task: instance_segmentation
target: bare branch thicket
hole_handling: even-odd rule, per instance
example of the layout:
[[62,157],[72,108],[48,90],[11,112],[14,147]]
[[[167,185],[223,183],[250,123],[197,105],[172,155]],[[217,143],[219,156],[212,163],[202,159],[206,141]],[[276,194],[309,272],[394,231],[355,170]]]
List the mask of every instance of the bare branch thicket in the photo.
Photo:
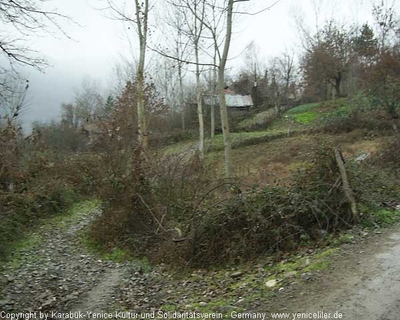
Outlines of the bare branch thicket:
[[[314,17],[314,25],[312,28],[306,20],[312,20],[306,18],[306,13],[302,11],[300,7],[295,8],[297,9],[294,13],[294,18],[300,40],[302,48],[305,52],[310,52],[313,50],[311,48],[319,43],[321,34],[321,17],[324,17],[325,22],[334,19],[333,15],[330,19],[323,14],[326,10],[327,2],[326,0],[311,0],[310,2],[312,9]],[[331,13],[334,14],[334,12]]]
[[61,20],[73,21],[68,16],[61,14],[56,11],[48,11],[40,9],[40,4],[47,2],[43,0],[36,1],[30,0],[0,0],[0,20],[4,27],[9,29],[15,34],[11,37],[8,32],[4,33],[0,35],[0,48],[3,54],[7,56],[11,64],[17,63],[30,66],[42,70],[45,60],[31,55],[37,52],[23,43],[31,36],[35,36],[42,31],[53,35],[53,29],[61,33],[68,38],[70,38],[61,26]]
[[[277,0],[272,4],[265,7],[260,10],[254,12],[236,11],[232,12],[235,14],[247,15],[251,16],[255,16],[270,10],[271,9],[278,4],[282,0]],[[251,1],[249,0],[236,0],[235,3],[238,2],[242,2]]]
[[167,88],[167,84],[171,87],[166,98],[175,108],[170,110],[179,110],[181,114],[181,126],[182,130],[186,130],[186,122],[185,118],[187,112],[185,106],[184,79],[189,71],[192,64],[190,60],[193,55],[193,50],[190,44],[191,42],[190,38],[184,27],[186,21],[182,11],[173,5],[173,1],[167,1],[167,4],[164,9],[165,13],[163,31],[164,45],[158,45],[158,47],[150,49],[170,61],[167,63],[170,72],[165,72],[169,79],[164,79],[163,87]]
[[[195,65],[196,87],[196,94],[197,110],[199,125],[199,141],[198,150],[202,159],[204,156],[204,121],[202,99],[201,72],[204,71],[200,69],[203,65],[201,57],[202,48],[205,29],[204,23],[206,15],[206,6],[205,1],[197,0],[172,0],[168,3],[175,11],[177,15],[181,18],[181,24],[175,24],[175,30],[180,37],[187,39],[187,47],[191,47],[193,51],[185,58],[188,60],[182,60],[183,57],[180,50],[178,50],[172,54],[158,50],[161,55],[168,57],[174,60],[178,63],[178,67],[182,68],[184,64]],[[176,43],[176,47],[179,48],[179,43]],[[183,89],[183,83],[179,86]],[[183,92],[181,92],[181,97],[183,97]],[[182,77],[179,81],[182,82]]]
[[396,1],[382,0],[379,4],[374,4],[372,10],[372,14],[376,24],[380,39],[379,48],[382,53],[388,48],[396,33],[396,27],[398,27],[399,21],[395,8]]
[[9,87],[9,93],[4,97],[0,96],[0,118],[4,119],[7,118],[17,118],[20,114],[24,107],[26,107],[26,100],[27,94],[29,87],[29,83],[27,80],[25,84],[21,84],[19,81],[11,79],[7,79],[7,84]]
[[295,88],[290,88],[293,83],[294,83],[295,73],[295,69],[296,67],[294,57],[294,51],[289,52],[291,51],[285,50],[287,51],[283,52],[282,56],[279,60],[279,69],[284,86],[284,91],[283,89],[284,97],[285,101],[287,102],[290,94],[296,95],[296,91]]
[[[188,27],[187,31],[188,35],[191,40],[193,44],[196,66],[196,94],[197,106],[199,125],[199,152],[202,159],[204,158],[204,125],[203,106],[202,89],[200,77],[201,75],[200,64],[200,55],[201,41],[203,33],[205,29],[204,22],[206,14],[205,6],[205,2],[194,0],[193,4],[195,6],[188,5],[189,11],[196,13],[191,16],[184,15],[184,17]],[[197,19],[197,15],[200,15],[201,19]],[[188,20],[192,19],[192,21]]]
[[209,63],[201,63],[203,62],[197,63],[195,62],[190,60],[182,59],[173,54],[166,53],[166,52],[159,49],[153,47],[149,47],[149,51],[150,50],[160,55],[172,60],[176,61],[177,63],[181,63],[184,65],[190,65],[194,66],[198,65],[204,67],[215,67],[218,66],[211,62]]
[[15,88],[14,82],[20,80],[21,82],[21,76],[17,69],[22,66],[27,66],[43,72],[48,65],[45,59],[39,55],[37,51],[31,47],[29,41],[32,37],[36,37],[45,33],[53,36],[61,33],[64,37],[70,38],[61,26],[62,21],[74,22],[68,16],[58,13],[57,10],[46,10],[42,9],[46,0],[0,0],[0,22],[2,26],[2,32],[0,32],[0,54],[5,58],[5,62],[0,65],[0,99],[4,100],[19,92],[12,92]]

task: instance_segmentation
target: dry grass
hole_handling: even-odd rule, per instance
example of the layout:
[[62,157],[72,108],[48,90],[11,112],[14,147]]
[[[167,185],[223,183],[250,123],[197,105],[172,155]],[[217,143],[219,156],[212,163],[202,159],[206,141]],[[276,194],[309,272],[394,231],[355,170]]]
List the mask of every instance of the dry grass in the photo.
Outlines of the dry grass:
[[[296,169],[303,168],[309,165],[309,157],[316,140],[316,136],[304,134],[293,137],[288,137],[266,143],[244,147],[232,151],[236,175],[243,180],[245,184],[260,183],[261,185],[278,183],[285,184],[290,181],[292,174]],[[350,158],[355,158],[361,153],[366,153],[375,154],[384,140],[381,136],[371,139],[364,139],[364,131],[356,131],[345,134],[338,135],[320,134],[318,140],[341,144],[345,157]],[[223,152],[215,152],[207,156],[207,160],[213,164],[217,172],[223,173]]]

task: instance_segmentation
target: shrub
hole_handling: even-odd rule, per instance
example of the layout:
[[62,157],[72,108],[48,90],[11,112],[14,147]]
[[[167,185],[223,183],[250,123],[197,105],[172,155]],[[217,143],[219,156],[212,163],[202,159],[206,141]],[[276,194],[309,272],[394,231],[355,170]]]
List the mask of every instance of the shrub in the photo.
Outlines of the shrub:
[[206,201],[208,197],[207,192],[213,193],[218,187],[218,182],[213,182],[202,162],[195,156],[171,156],[161,159],[152,154],[152,157],[142,155],[138,149],[128,157],[124,152],[118,159],[112,152],[102,155],[98,162],[99,170],[97,170],[97,193],[103,201],[103,213],[92,226],[89,236],[99,242],[104,248],[111,249],[118,246],[129,250],[137,256],[142,256],[155,249],[164,241],[178,235],[181,229],[185,229],[186,225],[201,202]]
[[53,180],[44,185],[37,185],[30,187],[28,191],[21,192],[17,193],[0,191],[0,218],[2,222],[0,225],[0,260],[6,259],[9,254],[13,244],[22,238],[25,232],[35,227],[40,221],[40,219],[49,217],[53,215],[60,214],[78,199],[78,196],[71,188],[66,188],[62,181]]
[[79,198],[71,179],[67,178],[73,171],[75,175],[80,175],[75,168],[66,169],[63,162],[56,154],[46,147],[40,146],[28,140],[22,140],[20,128],[14,124],[14,120],[9,120],[7,126],[0,128],[0,221],[0,260],[6,259],[12,248],[12,244],[20,240],[26,231],[37,225],[42,218],[46,218],[61,213]]
[[294,250],[304,238],[316,240],[322,238],[324,232],[331,232],[343,228],[348,228],[351,224],[351,217],[350,210],[342,191],[337,184],[338,172],[331,146],[322,146],[314,149],[315,158],[313,167],[298,172],[292,186],[270,186],[260,189],[252,189],[246,192],[232,195],[216,205],[208,203],[201,207],[191,221],[190,226],[184,235],[186,241],[176,244],[170,242],[163,245],[162,250],[168,250],[168,254],[159,254],[157,262],[169,262],[202,267],[217,264],[252,259],[265,254],[280,251]]
[[[163,262],[174,265],[205,267],[222,263],[229,263],[256,258],[265,254],[296,249],[300,245],[307,245],[312,241],[318,241],[322,245],[330,241],[326,235],[351,227],[353,223],[350,207],[344,194],[332,145],[319,141],[312,148],[312,164],[295,173],[292,185],[257,187],[244,191],[231,185],[229,193],[222,187],[229,182],[213,179],[215,172],[194,156],[172,156],[160,158],[142,158],[139,153],[127,154],[122,152],[118,158],[113,153],[104,153],[97,160],[98,169],[93,169],[97,193],[103,200],[103,213],[92,226],[89,236],[110,252],[117,247],[127,250],[135,256],[146,257],[153,263]],[[378,174],[366,164],[347,162],[348,176],[358,204],[370,208],[381,201],[394,199],[399,190],[382,173]],[[125,170],[130,162],[130,171]],[[371,218],[366,214],[365,219]]]
[[383,167],[390,168],[397,173],[399,173],[400,167],[400,159],[398,155],[399,154],[400,146],[400,135],[396,135],[394,139],[387,141],[383,146],[379,155],[379,159],[378,163]]

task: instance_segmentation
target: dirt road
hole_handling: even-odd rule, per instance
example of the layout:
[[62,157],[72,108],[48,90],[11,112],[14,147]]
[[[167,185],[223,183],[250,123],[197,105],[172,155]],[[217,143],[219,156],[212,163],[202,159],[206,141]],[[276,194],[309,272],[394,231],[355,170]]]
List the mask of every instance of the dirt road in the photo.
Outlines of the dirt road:
[[279,302],[282,308],[284,303],[288,304],[286,312],[316,312],[320,311],[333,314],[338,311],[344,315],[342,319],[351,320],[400,320],[400,227],[396,227],[384,234],[378,234],[359,244],[343,248],[342,253],[337,256],[335,261],[329,271],[324,273],[315,283],[301,286],[290,294],[303,294],[302,298],[294,298],[292,303],[287,295]]

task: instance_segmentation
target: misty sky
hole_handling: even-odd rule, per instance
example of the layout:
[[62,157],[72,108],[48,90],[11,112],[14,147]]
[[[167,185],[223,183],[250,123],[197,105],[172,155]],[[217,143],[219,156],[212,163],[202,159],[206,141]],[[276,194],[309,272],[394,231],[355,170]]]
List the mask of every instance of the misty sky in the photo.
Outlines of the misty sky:
[[[31,42],[33,48],[39,51],[41,55],[45,57],[52,66],[46,69],[46,73],[42,74],[34,70],[24,70],[25,74],[30,80],[29,106],[24,113],[22,120],[25,126],[33,121],[48,121],[59,118],[60,112],[60,106],[62,102],[72,102],[76,91],[85,78],[90,78],[100,82],[105,92],[110,88],[112,78],[114,77],[113,68],[124,56],[131,56],[132,52],[126,38],[131,35],[132,47],[136,52],[136,33],[119,22],[109,18],[110,14],[96,9],[104,7],[104,0],[52,0],[47,3],[48,9],[57,8],[60,13],[70,16],[77,24],[64,22],[62,26],[65,31],[73,40],[67,38],[60,34],[38,38]],[[303,15],[305,21],[311,28],[316,25],[315,11],[312,2],[320,3],[321,7],[319,11],[318,21],[321,25],[324,20],[334,18],[340,22],[351,21],[361,23],[367,20],[371,20],[370,15],[373,0],[318,0],[282,0],[271,9],[256,16],[240,16],[236,21],[231,49],[231,57],[239,56],[234,60],[229,62],[229,67],[237,67],[243,64],[243,54],[239,55],[250,42],[254,41],[258,48],[260,56],[266,59],[279,54],[286,49],[300,51],[299,35],[297,31],[294,17],[299,14]],[[251,0],[247,6],[250,6],[249,10],[255,12],[273,3],[273,0]],[[151,41],[161,41],[162,37],[157,37]],[[152,24],[153,29],[158,28]]]

